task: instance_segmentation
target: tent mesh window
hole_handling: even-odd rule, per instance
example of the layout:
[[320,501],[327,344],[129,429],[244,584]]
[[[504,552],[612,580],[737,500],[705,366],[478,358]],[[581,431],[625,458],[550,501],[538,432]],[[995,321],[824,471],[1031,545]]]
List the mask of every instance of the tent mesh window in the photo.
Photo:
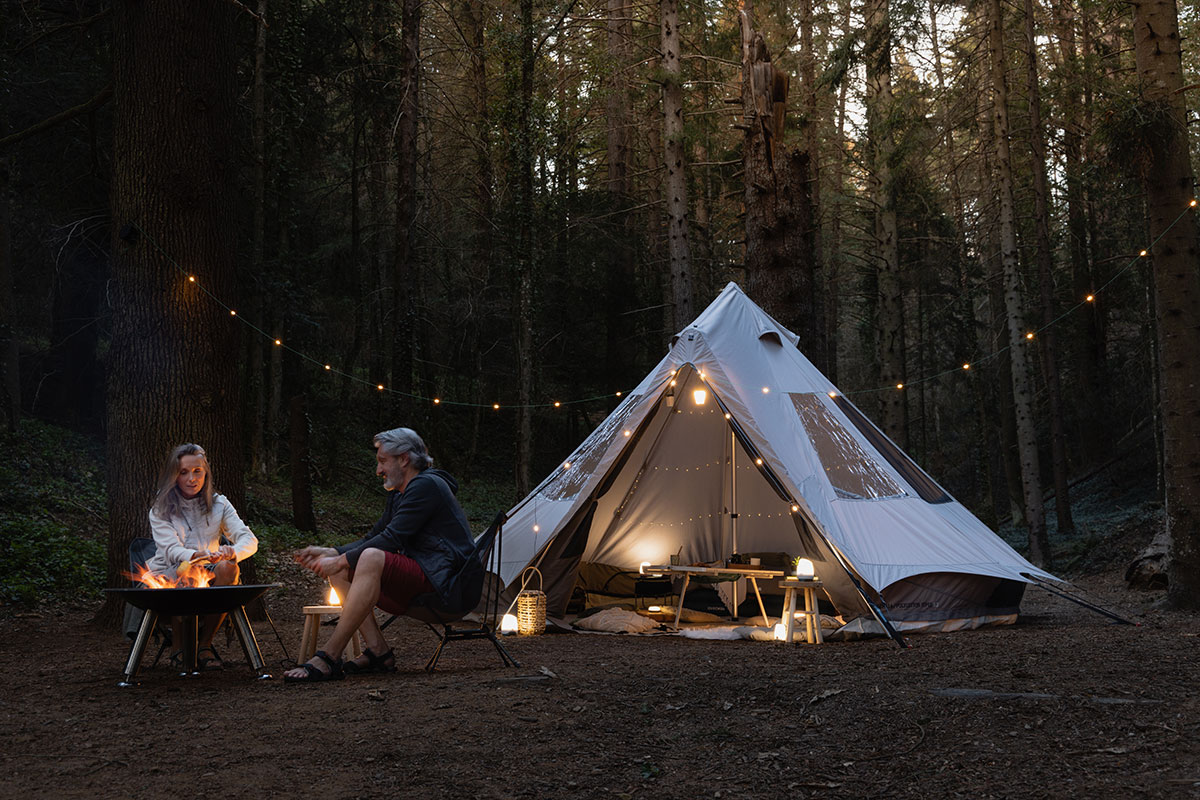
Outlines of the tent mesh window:
[[952,498],[925,472],[888,438],[866,419],[859,410],[843,397],[839,395],[833,398],[834,403],[846,415],[859,431],[883,456],[910,486],[914,488],[920,497],[931,504],[952,502]]
[[638,405],[642,395],[630,394],[619,408],[601,423],[600,427],[560,466],[559,474],[547,483],[540,493],[549,500],[571,500],[578,496],[590,478],[594,476],[602,459],[617,437],[624,441],[622,433],[627,419]]
[[835,419],[823,402],[823,396],[810,393],[789,393],[790,397],[802,424],[834,489],[839,495],[848,499],[876,499],[903,495],[904,491],[865,450],[854,435]]

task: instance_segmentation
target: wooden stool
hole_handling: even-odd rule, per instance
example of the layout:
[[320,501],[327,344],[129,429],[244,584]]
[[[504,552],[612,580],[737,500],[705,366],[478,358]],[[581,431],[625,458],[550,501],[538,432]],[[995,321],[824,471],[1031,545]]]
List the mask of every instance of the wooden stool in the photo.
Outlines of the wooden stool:
[[792,577],[779,582],[779,587],[785,589],[784,600],[784,641],[793,643],[793,632],[797,601],[797,590],[802,590],[804,599],[804,612],[807,644],[822,644],[823,640],[815,590],[821,583],[819,579],[800,579]]
[[[313,657],[317,649],[317,642],[320,625],[323,615],[339,615],[342,611],[342,606],[324,605],[313,605],[303,607],[304,623],[299,654],[297,660],[297,664],[304,664]],[[361,653],[359,638],[356,630],[341,657],[358,657]],[[333,658],[338,654],[330,654]]]

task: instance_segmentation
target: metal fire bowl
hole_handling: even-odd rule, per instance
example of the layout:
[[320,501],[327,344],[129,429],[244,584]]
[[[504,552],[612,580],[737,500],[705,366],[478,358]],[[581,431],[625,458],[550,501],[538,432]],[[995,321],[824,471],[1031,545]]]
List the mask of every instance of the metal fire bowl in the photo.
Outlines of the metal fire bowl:
[[138,608],[152,611],[163,616],[184,616],[226,613],[250,603],[270,589],[278,587],[282,584],[212,586],[200,588],[128,588],[106,589]]

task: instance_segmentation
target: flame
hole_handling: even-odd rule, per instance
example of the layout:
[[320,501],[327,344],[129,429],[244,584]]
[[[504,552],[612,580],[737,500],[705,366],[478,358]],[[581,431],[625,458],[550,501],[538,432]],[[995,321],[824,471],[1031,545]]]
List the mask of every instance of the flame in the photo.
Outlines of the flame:
[[328,605],[337,606],[341,604],[340,598],[334,587],[330,585],[328,596]]
[[146,588],[156,589],[171,588],[200,588],[207,587],[210,583],[212,574],[200,564],[191,562],[183,562],[178,568],[178,577],[174,579],[154,572],[144,566],[140,567],[136,573],[126,572],[122,574]]

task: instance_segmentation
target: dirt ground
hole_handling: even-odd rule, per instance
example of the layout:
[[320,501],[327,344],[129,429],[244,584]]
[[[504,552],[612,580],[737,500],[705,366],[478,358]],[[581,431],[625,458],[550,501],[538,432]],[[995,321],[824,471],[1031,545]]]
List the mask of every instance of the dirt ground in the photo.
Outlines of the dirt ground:
[[[287,655],[266,621],[254,625],[275,680],[256,681],[235,643],[222,648],[227,668],[184,679],[163,665],[145,671],[137,688],[117,688],[128,645],[118,634],[86,625],[86,610],[0,617],[0,796],[69,798],[258,797],[377,798],[873,798],[896,797],[1037,798],[1200,797],[1200,618],[1155,609],[1162,594],[1127,592],[1115,572],[1078,581],[1090,596],[1141,623],[1121,626],[1037,590],[1029,590],[1019,625],[998,629],[911,637],[908,650],[882,640],[812,646],[746,641],[700,641],[668,636],[547,635],[503,640],[522,666],[505,669],[487,641],[453,643],[433,675],[421,670],[436,641],[427,629],[406,620],[393,628],[400,673],[312,685],[286,685],[278,678]],[[273,619],[291,656],[300,641],[302,592],[290,586],[268,596]]]

